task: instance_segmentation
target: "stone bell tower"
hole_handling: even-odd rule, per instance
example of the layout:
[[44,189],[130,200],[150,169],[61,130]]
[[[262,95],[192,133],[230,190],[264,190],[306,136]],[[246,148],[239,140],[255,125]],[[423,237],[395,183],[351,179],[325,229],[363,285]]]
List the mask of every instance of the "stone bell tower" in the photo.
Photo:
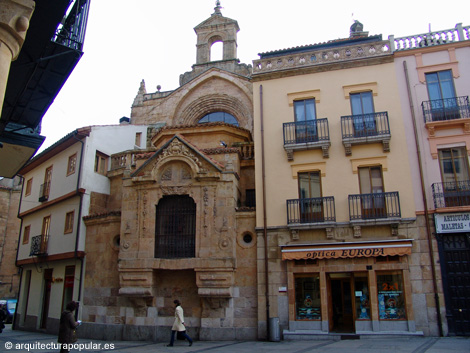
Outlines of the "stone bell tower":
[[206,20],[194,28],[197,35],[197,57],[196,65],[201,64],[205,64],[211,61],[210,54],[211,47],[215,42],[223,42],[223,60],[237,60],[237,33],[240,29],[238,25],[237,21],[222,16],[220,1],[216,1],[216,6],[214,9],[214,13]]

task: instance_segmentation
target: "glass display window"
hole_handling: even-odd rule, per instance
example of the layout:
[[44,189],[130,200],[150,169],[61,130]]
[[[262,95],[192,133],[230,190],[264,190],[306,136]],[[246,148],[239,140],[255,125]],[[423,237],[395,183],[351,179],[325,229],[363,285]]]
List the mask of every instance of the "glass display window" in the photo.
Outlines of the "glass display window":
[[377,273],[377,286],[378,294],[379,316],[379,320],[397,320],[406,319],[405,298],[405,294],[403,288],[403,277],[401,271],[393,271],[395,272]]
[[370,293],[368,283],[368,278],[367,273],[354,273],[354,290],[355,302],[356,320],[370,320]]
[[319,274],[310,274],[303,276],[297,276],[295,279],[295,300],[296,320],[321,320],[321,308],[320,287]]

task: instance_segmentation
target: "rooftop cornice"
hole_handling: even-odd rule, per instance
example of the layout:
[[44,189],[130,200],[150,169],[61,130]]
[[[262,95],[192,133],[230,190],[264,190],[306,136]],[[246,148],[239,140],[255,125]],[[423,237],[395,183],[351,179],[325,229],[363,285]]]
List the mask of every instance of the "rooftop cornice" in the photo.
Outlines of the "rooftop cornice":
[[260,75],[273,73],[297,69],[315,68],[323,65],[342,64],[349,62],[360,61],[371,59],[383,58],[392,56],[389,40],[379,40],[371,41],[362,41],[358,42],[354,41],[345,42],[341,42],[341,45],[333,46],[323,46],[317,45],[309,47],[302,47],[302,50],[293,50],[279,51],[277,56],[272,53],[268,57],[253,61],[253,78]]

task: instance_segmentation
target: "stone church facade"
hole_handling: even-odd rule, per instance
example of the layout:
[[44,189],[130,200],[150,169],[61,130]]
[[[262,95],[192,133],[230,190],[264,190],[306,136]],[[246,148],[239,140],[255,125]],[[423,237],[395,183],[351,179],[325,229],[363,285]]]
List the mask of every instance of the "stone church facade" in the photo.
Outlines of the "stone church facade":
[[[140,136],[136,136],[136,149],[110,156],[111,167],[108,176],[111,182],[110,195],[92,193],[89,217],[85,217],[86,233],[86,259],[81,317],[84,323],[80,330],[81,336],[99,339],[144,339],[162,341],[169,339],[174,313],[173,299],[182,301],[189,334],[198,340],[258,339],[257,253],[254,198],[253,112],[251,66],[237,62],[237,22],[222,15],[218,4],[213,14],[194,29],[197,35],[197,61],[192,70],[180,76],[180,87],[172,91],[147,93],[143,80],[133,104],[129,124],[148,125],[147,141],[139,141]],[[211,62],[210,47],[216,42],[223,42],[223,60]]]

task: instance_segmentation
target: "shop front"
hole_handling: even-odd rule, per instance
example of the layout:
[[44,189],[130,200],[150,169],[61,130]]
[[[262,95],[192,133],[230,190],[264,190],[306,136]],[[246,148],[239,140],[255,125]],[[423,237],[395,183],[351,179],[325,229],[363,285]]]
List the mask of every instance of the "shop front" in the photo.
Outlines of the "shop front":
[[289,329],[284,332],[284,336],[303,334],[369,334],[389,332],[394,333],[416,333],[412,306],[409,261],[411,253],[412,239],[375,242],[363,242],[316,244],[282,247],[282,259],[287,261],[288,281]]
[[444,294],[446,307],[446,315],[449,331],[449,335],[470,336],[470,237],[470,213],[446,213],[442,214],[435,214],[436,236],[438,243],[441,269],[442,273]]

